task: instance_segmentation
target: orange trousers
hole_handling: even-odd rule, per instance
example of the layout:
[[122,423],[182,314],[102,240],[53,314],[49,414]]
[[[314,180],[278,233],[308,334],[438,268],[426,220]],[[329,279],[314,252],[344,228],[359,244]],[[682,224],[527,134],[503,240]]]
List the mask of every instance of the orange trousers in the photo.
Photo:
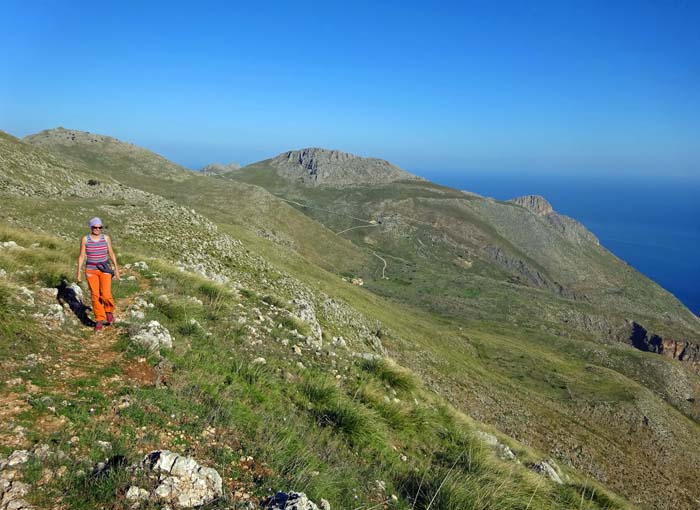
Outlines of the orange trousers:
[[111,290],[111,285],[112,275],[98,270],[86,269],[86,278],[91,292],[92,306],[95,318],[95,321],[106,321],[106,312],[114,312],[114,302]]

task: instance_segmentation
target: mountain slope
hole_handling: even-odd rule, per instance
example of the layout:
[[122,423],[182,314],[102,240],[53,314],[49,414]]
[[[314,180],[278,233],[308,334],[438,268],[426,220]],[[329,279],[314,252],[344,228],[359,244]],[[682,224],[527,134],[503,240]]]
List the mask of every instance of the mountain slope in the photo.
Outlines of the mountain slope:
[[[314,287],[276,267],[203,216],[164,197],[120,184],[94,184],[91,169],[79,166],[61,167],[62,158],[5,136],[0,137],[1,214],[0,223],[0,365],[9,382],[0,386],[3,403],[0,436],[3,452],[47,443],[49,461],[32,457],[11,476],[29,482],[26,497],[43,508],[128,508],[124,495],[129,486],[151,487],[152,481],[136,472],[116,470],[106,476],[89,475],[108,450],[133,462],[155,447],[189,453],[221,473],[226,485],[221,506],[265,496],[270,487],[286,490],[302,488],[314,498],[327,497],[336,508],[376,505],[389,500],[397,508],[463,508],[479,504],[505,508],[547,508],[577,505],[585,509],[626,508],[627,504],[568,468],[557,469],[566,483],[549,482],[528,468],[541,463],[541,454],[461,415],[404,369],[380,357],[386,343],[404,342],[391,326],[359,310],[387,310],[401,328],[414,329],[403,320],[411,314],[316,267],[308,266],[299,274],[313,273]],[[51,288],[74,269],[75,246],[86,218],[95,212],[103,216],[115,243],[127,279],[114,287],[123,323],[100,338],[80,326],[67,310],[55,311]],[[134,339],[155,319],[173,336],[173,348],[147,352]],[[521,464],[497,457],[512,448]],[[49,475],[36,476],[37,465],[48,470]]]
[[[700,456],[697,398],[700,393],[700,378],[680,362],[613,342],[611,326],[625,327],[625,319],[636,318],[645,326],[667,313],[671,320],[659,321],[669,330],[693,332],[692,319],[666,292],[639,276],[592,241],[578,246],[548,218],[519,205],[492,201],[425,182],[402,181],[384,185],[342,187],[289,185],[266,161],[230,175],[263,185],[283,197],[277,198],[257,188],[215,177],[195,176],[178,183],[169,178],[143,178],[129,162],[129,152],[104,154],[92,143],[68,149],[62,144],[37,148],[17,141],[10,147],[16,161],[36,161],[17,168],[12,191],[27,186],[41,194],[44,182],[32,183],[32,175],[50,160],[69,168],[79,182],[53,203],[48,195],[33,197],[10,191],[0,216],[15,225],[36,225],[72,238],[81,230],[80,222],[95,210],[107,218],[123,246],[148,250],[149,217],[161,213],[147,205],[151,199],[183,207],[205,224],[214,244],[219,236],[234,236],[244,242],[223,253],[215,247],[194,257],[189,267],[197,271],[197,262],[214,264],[208,276],[224,273],[234,281],[272,293],[310,303],[322,330],[331,337],[339,335],[368,350],[380,347],[419,375],[425,386],[470,415],[484,421],[627,495],[634,502],[648,506],[690,508],[698,497],[693,478]],[[104,195],[85,183],[97,170],[125,184],[147,187],[142,202]],[[159,246],[158,255],[182,266],[184,239],[198,236],[197,230],[178,232],[173,219],[155,222],[167,228],[167,244]],[[652,297],[609,291],[608,280],[624,285],[628,280]],[[280,238],[298,240],[297,244],[276,245],[250,225],[262,224]],[[337,278],[342,275],[364,278],[364,289]],[[264,201],[271,214],[263,219],[258,205],[243,203],[250,200]],[[93,192],[89,195],[62,205],[77,189]],[[343,266],[331,262],[343,254],[351,254]],[[574,507],[580,504],[551,503],[552,507]],[[316,233],[324,247],[314,251]],[[649,482],[649,472],[664,474]]]
[[[610,438],[624,422],[647,423],[646,396],[610,397],[592,380],[583,384],[583,372],[564,367],[577,358],[605,370],[590,369],[589,376],[608,378],[609,389],[634,387],[633,381],[659,394],[694,423],[683,437],[692,438],[700,414],[697,346],[700,339],[698,320],[676,298],[601,247],[597,239],[575,220],[557,214],[540,199],[529,197],[505,203],[424,182],[400,182],[384,185],[313,189],[284,178],[265,160],[228,176],[259,185],[293,202],[302,211],[374,255],[379,261],[370,271],[359,271],[367,289],[458,321],[472,337],[477,330],[486,333],[489,340],[478,342],[498,363],[486,363],[506,381],[514,376],[526,387],[510,388],[518,397],[494,391],[493,377],[473,367],[474,344],[457,357],[453,338],[445,346],[421,345],[426,354],[393,353],[403,362],[436,380],[436,385],[455,402],[500,428],[543,447],[554,442],[576,466],[598,465],[590,472],[609,481],[619,476],[616,465],[644,462],[649,470],[659,461],[656,452],[668,450],[661,430],[679,430],[687,425],[667,423],[657,430],[659,437],[639,442],[631,451],[629,444],[609,445],[582,455],[579,447],[602,441],[571,425],[575,421]],[[549,390],[563,372],[559,395],[551,394],[546,405],[522,394],[545,389],[536,380],[543,378]],[[670,364],[653,355],[634,356],[627,346],[616,347],[616,342],[669,356]],[[565,357],[544,367],[531,350],[550,355],[558,351]],[[644,492],[629,470],[617,488],[635,486]],[[689,457],[677,472],[686,474],[697,467]],[[504,345],[492,337],[494,331],[518,341]],[[542,369],[531,372],[519,356]],[[609,451],[625,452],[612,464]],[[617,416],[603,409],[613,401]],[[572,421],[558,424],[556,416],[568,416]],[[643,341],[634,341],[641,323]],[[440,368],[425,369],[429,358]]]
[[513,283],[550,292],[561,298],[575,302],[574,307],[603,306],[606,315],[610,309],[634,317],[662,335],[697,338],[700,321],[671,295],[605,250],[594,236],[576,221],[556,213],[539,199],[526,198],[505,203],[420,181],[320,189],[310,189],[280,175],[268,160],[227,175],[232,178],[264,187],[275,194],[296,202],[301,210],[352,241],[359,247],[376,250],[396,257],[388,269],[395,268],[395,276],[410,278],[416,266],[424,265],[423,272],[430,272],[430,267],[441,264],[440,274],[454,284],[477,286],[472,277],[484,276],[497,283]]

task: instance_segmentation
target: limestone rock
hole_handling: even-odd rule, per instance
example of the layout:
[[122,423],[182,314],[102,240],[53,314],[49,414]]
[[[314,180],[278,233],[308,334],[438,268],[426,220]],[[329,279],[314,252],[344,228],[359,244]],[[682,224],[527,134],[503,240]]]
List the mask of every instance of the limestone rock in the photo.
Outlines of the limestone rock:
[[58,294],[58,289],[56,288],[40,288],[37,292],[37,294],[43,297],[52,298],[56,298]]
[[494,450],[495,450],[499,457],[504,460],[516,460],[516,456],[512,450],[506,445],[500,442],[496,436],[492,434],[482,431],[477,431],[475,434],[477,438],[478,438],[488,446]]
[[166,449],[161,451],[154,451],[145,456],[142,463],[144,467],[158,474],[160,483],[153,493],[153,497],[163,502],[179,508],[190,508],[203,505],[211,502],[222,496],[223,491],[222,480],[218,472],[214,469],[201,466],[192,458],[179,455]]
[[32,306],[35,304],[33,292],[27,288],[23,286],[18,288],[17,292],[17,296],[20,301],[28,305]]
[[84,296],[82,288],[76,283],[75,282],[68,285],[68,288],[72,289],[74,291],[76,298],[80,301],[82,301]]
[[271,160],[271,165],[276,168],[280,176],[294,182],[309,186],[316,186],[323,185],[336,187],[389,182],[401,180],[421,180],[423,179],[407,172],[385,160],[358,156],[340,151],[317,148],[307,148],[305,149],[289,151],[281,154]]
[[545,475],[553,481],[558,484],[563,484],[562,476],[559,470],[557,465],[554,461],[550,459],[551,460],[544,460],[538,463],[533,465],[532,468],[535,472]]
[[126,500],[132,503],[139,503],[144,501],[148,499],[148,495],[149,495],[148,491],[142,488],[135,486],[130,486],[125,495]]
[[16,450],[8,457],[7,461],[7,465],[11,467],[26,463],[29,459],[30,455],[29,451],[25,450]]
[[538,215],[546,215],[554,212],[552,205],[543,197],[538,195],[527,195],[511,199],[509,202],[517,204],[528,209]]
[[168,348],[172,348],[172,338],[168,330],[157,321],[154,320],[138,329],[136,333],[131,336],[132,341],[152,351],[156,351],[163,347]]
[[[287,493],[281,492],[276,493],[275,496],[266,499],[261,503],[262,508],[270,510],[319,510],[319,507],[302,492],[292,492]],[[330,509],[330,505],[326,500],[322,500],[322,509]]]
[[315,309],[311,301],[303,298],[297,298],[292,300],[292,303],[296,306],[298,311],[297,314],[299,318],[307,323],[311,330],[311,338],[310,342],[315,347],[320,348],[322,345],[322,330],[317,318]]

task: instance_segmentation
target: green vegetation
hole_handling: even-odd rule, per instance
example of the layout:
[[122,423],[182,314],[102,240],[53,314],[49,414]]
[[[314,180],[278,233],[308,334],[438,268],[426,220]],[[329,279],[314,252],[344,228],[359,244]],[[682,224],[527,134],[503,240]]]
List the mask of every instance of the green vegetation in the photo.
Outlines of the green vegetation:
[[[10,426],[26,427],[30,442],[47,442],[67,454],[70,471],[87,473],[110,453],[96,451],[96,440],[108,440],[133,463],[151,448],[170,448],[215,468],[224,476],[228,498],[267,496],[269,490],[303,490],[314,499],[325,497],[336,508],[369,508],[384,504],[392,508],[622,508],[630,505],[590,480],[604,478],[611,489],[644,506],[670,502],[682,509],[695,496],[692,474],[700,451],[697,405],[689,400],[700,381],[675,361],[612,343],[598,332],[619,320],[636,319],[660,332],[693,333],[686,311],[661,290],[599,248],[570,246],[542,221],[517,205],[493,202],[428,183],[411,183],[340,190],[296,188],[277,178],[266,162],[234,176],[268,188],[193,174],[140,149],[123,148],[116,142],[35,147],[6,137],[0,143],[0,174],[3,178],[0,241],[15,241],[26,250],[0,249],[0,329],[0,362],[15,386],[0,381],[0,393],[20,401],[29,390],[32,398],[0,428],[1,444],[13,435]],[[149,268],[129,269],[114,290],[122,312],[139,298],[153,306],[140,308],[145,317],[109,330],[106,345],[94,344],[92,333],[68,321],[60,326],[33,316],[52,301],[40,298],[33,307],[17,297],[21,285],[35,292],[73,274],[78,239],[86,219],[96,213],[106,221],[122,264],[146,261]],[[117,473],[101,480],[77,476],[53,479],[31,494],[36,504],[49,507],[59,498],[68,508],[121,507],[130,480]],[[153,353],[129,341],[129,330],[156,319],[174,336],[174,349]],[[530,470],[529,466],[552,456],[569,476],[561,487]],[[478,429],[493,433],[516,453],[521,465],[503,459],[474,435]],[[312,323],[300,319],[299,299],[313,309],[323,332],[323,347],[314,347]],[[575,301],[558,293],[555,281],[587,295]],[[381,225],[334,234],[361,224],[357,219],[382,220]],[[666,472],[669,484],[649,483],[648,472]],[[539,287],[514,259],[540,274],[545,282]],[[486,249],[500,247],[505,261],[495,264]],[[383,264],[374,251],[387,261],[386,279],[381,278]],[[355,276],[364,279],[364,288],[350,283]]]
[[[141,361],[145,352],[134,350],[126,335],[115,330],[116,361],[103,365],[95,364],[75,379],[48,381],[21,422],[34,429],[34,439],[69,454],[63,462],[69,469],[64,477],[41,482],[42,490],[32,494],[37,505],[61,501],[69,508],[122,507],[120,496],[136,479],[124,469],[114,469],[102,475],[91,475],[94,464],[104,459],[105,453],[97,447],[98,441],[109,441],[112,455],[123,455],[131,462],[137,461],[153,443],[192,455],[219,470],[225,478],[250,487],[252,496],[266,496],[268,487],[303,490],[316,499],[324,497],[340,508],[385,502],[395,508],[444,508],[493,506],[502,508],[548,508],[574,498],[576,487],[560,489],[522,468],[506,465],[471,437],[472,428],[434,394],[421,389],[414,374],[386,359],[355,362],[341,358],[344,375],[337,380],[325,360],[306,355],[303,369],[287,363],[288,348],[269,337],[257,348],[246,342],[237,346],[230,342],[230,323],[207,317],[202,308],[184,306],[190,296],[200,295],[218,303],[221,311],[249,316],[248,297],[236,297],[215,285],[204,286],[199,277],[180,272],[163,261],[150,260],[150,267],[158,269],[158,281],[141,277],[148,285],[136,294],[155,304],[152,313],[171,331],[177,332],[175,349],[164,353],[171,366],[166,388],[157,388],[127,376],[134,364],[150,370],[161,362],[157,355]],[[37,336],[42,327],[37,322],[9,319],[4,327],[25,325],[36,340],[36,349],[47,354],[42,366],[66,358],[66,345],[52,345],[48,337]],[[3,280],[3,310],[15,312],[26,307],[14,301],[16,280]],[[63,431],[46,434],[36,425],[54,413],[69,424]],[[92,334],[76,326],[61,326],[61,334],[77,347]],[[45,465],[32,461],[24,467],[24,480],[39,485]],[[4,235],[29,245],[33,236],[24,231],[5,228]],[[612,498],[603,505],[586,500],[582,508],[619,508],[624,505]],[[9,355],[17,375],[24,373],[22,354]],[[5,252],[3,263],[24,261],[22,251]],[[53,258],[34,257],[36,268],[51,266]],[[70,245],[56,240],[56,250],[69,256]],[[266,365],[254,364],[253,357],[262,353],[269,361]],[[205,335],[191,329],[192,318],[200,322]],[[125,400],[131,404],[123,408],[114,405]],[[62,463],[53,461],[51,469],[58,469]],[[250,466],[238,460],[251,457]],[[401,397],[391,401],[392,390]]]

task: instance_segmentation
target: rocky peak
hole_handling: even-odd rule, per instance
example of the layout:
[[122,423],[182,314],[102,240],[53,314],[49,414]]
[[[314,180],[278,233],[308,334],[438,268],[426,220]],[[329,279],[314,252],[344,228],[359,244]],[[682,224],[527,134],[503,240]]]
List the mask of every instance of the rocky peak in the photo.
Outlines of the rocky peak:
[[209,164],[202,168],[200,172],[205,175],[221,175],[231,171],[238,170],[241,168],[241,164],[234,162],[228,164],[214,163]]
[[271,164],[276,167],[280,175],[291,181],[311,186],[322,185],[337,186],[382,183],[408,179],[416,180],[421,178],[407,172],[385,160],[374,158],[363,157],[336,150],[330,150],[319,148],[304,148],[306,149],[288,151],[279,155],[271,160]]
[[76,130],[59,127],[42,131],[38,133],[26,136],[23,141],[31,143],[35,145],[56,145],[54,144],[66,145],[100,143],[108,142],[127,145],[132,145],[132,144],[124,142],[112,137]]
[[539,195],[526,195],[509,200],[509,202],[522,206],[538,215],[546,215],[554,212],[552,205],[543,197]]

